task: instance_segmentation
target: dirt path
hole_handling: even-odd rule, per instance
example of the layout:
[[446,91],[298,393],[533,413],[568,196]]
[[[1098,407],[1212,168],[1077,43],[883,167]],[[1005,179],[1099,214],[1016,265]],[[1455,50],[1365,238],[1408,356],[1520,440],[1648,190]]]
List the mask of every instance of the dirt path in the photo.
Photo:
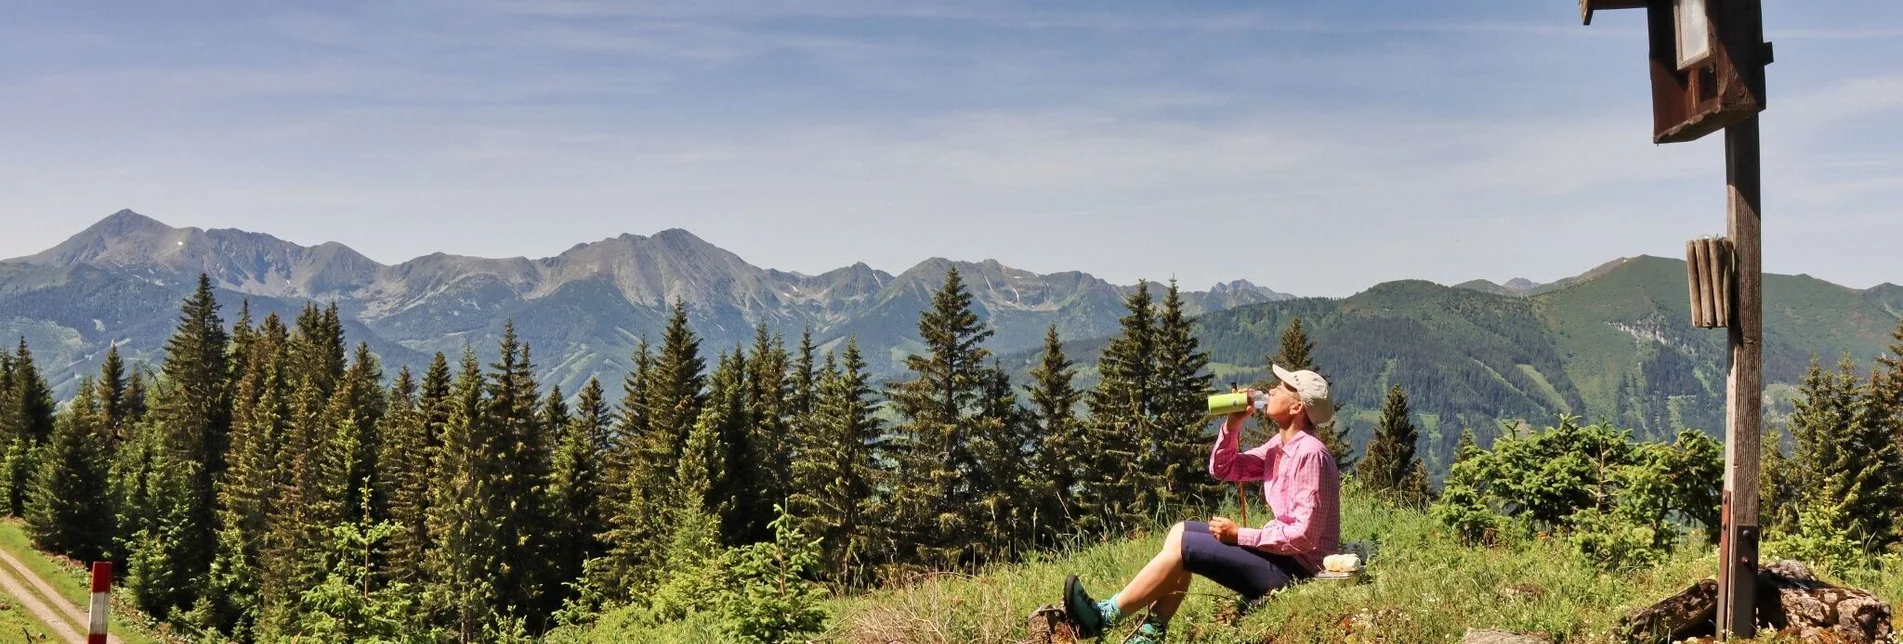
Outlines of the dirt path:
[[11,596],[32,616],[46,625],[52,631],[52,635],[72,644],[84,644],[86,640],[59,612],[49,606],[21,583],[12,567],[8,566],[4,571],[0,571],[0,590]]
[[[61,636],[70,635],[81,644],[85,643],[84,631],[89,628],[89,617],[87,612],[63,596],[50,584],[31,571],[23,562],[7,551],[0,549],[0,563],[6,573],[3,582],[8,593],[13,595],[38,618],[45,622]],[[38,591],[38,596],[34,596],[18,585],[21,578]],[[123,644],[117,636],[108,635],[108,644]],[[36,603],[40,609],[31,608]]]

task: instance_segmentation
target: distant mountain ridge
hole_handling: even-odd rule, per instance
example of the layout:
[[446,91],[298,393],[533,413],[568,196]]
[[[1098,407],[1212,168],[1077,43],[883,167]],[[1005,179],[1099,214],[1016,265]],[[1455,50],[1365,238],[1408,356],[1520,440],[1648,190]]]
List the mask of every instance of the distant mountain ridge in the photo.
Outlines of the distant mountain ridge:
[[[1049,325],[1057,324],[1085,387],[1095,383],[1097,353],[1117,328],[1130,289],[1077,271],[1038,274],[997,263],[929,259],[895,275],[858,263],[813,276],[759,268],[680,229],[581,243],[554,257],[490,259],[434,254],[384,266],[336,243],[305,247],[256,232],[177,228],[121,211],[46,252],[0,263],[0,338],[25,337],[62,397],[117,343],[128,358],[157,365],[183,299],[201,271],[213,278],[228,323],[246,301],[255,320],[271,312],[289,316],[311,301],[338,303],[350,342],[367,341],[393,375],[398,365],[422,366],[436,350],[454,355],[468,345],[487,361],[508,321],[531,346],[539,377],[571,394],[591,375],[618,383],[642,337],[657,341],[674,298],[683,300],[707,355],[751,341],[757,324],[795,344],[806,327],[822,351],[855,336],[879,378],[901,375],[903,356],[919,349],[917,319],[950,268],[959,269],[980,313],[997,333],[986,343],[1022,381]],[[1290,319],[1303,318],[1356,441],[1363,441],[1388,385],[1403,385],[1415,404],[1431,466],[1441,472],[1460,429],[1475,428],[1488,441],[1498,419],[1544,420],[1561,413],[1611,420],[1657,440],[1684,426],[1716,432],[1723,416],[1725,357],[1723,333],[1689,326],[1683,261],[1643,256],[1612,260],[1579,275],[1545,284],[1516,279],[1500,286],[1479,280],[1449,287],[1418,280],[1388,281],[1346,298],[1294,298],[1238,279],[1185,295],[1216,384],[1255,381]],[[1827,362],[1846,354],[1865,364],[1886,350],[1903,308],[1903,287],[1888,283],[1859,291],[1806,276],[1765,275],[1767,410],[1775,419],[1788,412],[1791,391],[1813,355]]]
[[[814,275],[760,268],[679,228],[644,236],[629,234],[574,246],[555,257],[487,259],[437,253],[386,266],[334,241],[307,247],[264,234],[233,229],[176,228],[129,210],[122,209],[44,252],[4,261],[12,270],[0,275],[0,293],[36,281],[57,291],[61,273],[89,269],[85,281],[132,279],[154,288],[182,293],[202,271],[223,291],[226,318],[234,317],[240,297],[254,300],[254,308],[277,310],[303,301],[336,302],[342,314],[375,336],[364,339],[402,355],[460,351],[466,343],[490,350],[506,321],[513,320],[549,378],[573,392],[589,375],[624,370],[641,337],[656,338],[673,300],[683,301],[709,352],[750,340],[758,324],[793,341],[809,327],[822,347],[857,334],[878,372],[896,371],[901,351],[916,347],[916,317],[951,267],[958,267],[984,316],[999,330],[991,344],[1002,352],[1037,346],[1047,326],[1056,323],[1067,338],[1088,338],[1113,332],[1123,299],[1132,290],[1077,271],[1041,275],[992,261],[958,262],[933,257],[895,276],[859,263]],[[11,331],[58,335],[81,362],[103,350],[104,341],[130,341],[129,351],[156,349],[150,337],[117,337],[102,318],[87,316],[72,327],[29,316],[15,316]],[[1192,314],[1283,299],[1290,296],[1240,280],[1182,294]],[[63,300],[80,309],[92,306],[81,292],[39,293],[39,300]]]

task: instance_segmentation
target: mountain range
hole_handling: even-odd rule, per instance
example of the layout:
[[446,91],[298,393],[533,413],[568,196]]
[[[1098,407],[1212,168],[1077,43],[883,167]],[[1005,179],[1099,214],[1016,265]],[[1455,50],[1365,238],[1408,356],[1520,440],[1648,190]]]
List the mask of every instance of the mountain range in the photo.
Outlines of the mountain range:
[[[959,269],[981,315],[997,333],[986,343],[1021,379],[1034,360],[1047,326],[1056,324],[1086,387],[1096,381],[1095,361],[1136,285],[1116,285],[1082,272],[1039,274],[988,261],[927,260],[895,275],[858,263],[814,276],[757,267],[680,229],[580,243],[556,257],[492,259],[436,254],[384,266],[337,242],[305,247],[256,232],[172,227],[130,211],[120,211],[42,253],[0,262],[0,334],[26,339],[62,397],[117,344],[131,360],[157,365],[181,303],[201,272],[212,280],[228,323],[243,301],[256,319],[271,311],[290,317],[309,302],[337,304],[351,342],[366,341],[393,374],[397,365],[422,366],[437,350],[454,355],[468,345],[488,360],[507,322],[533,347],[541,378],[572,393],[591,375],[618,383],[638,342],[658,339],[673,302],[681,301],[708,354],[751,342],[758,325],[794,344],[807,328],[822,351],[856,336],[877,377],[899,377],[904,356],[919,349],[916,321],[951,267]],[[1724,332],[1690,327],[1682,260],[1643,256],[1619,259],[1554,283],[1470,281],[1450,287],[1412,279],[1380,284],[1346,298],[1296,297],[1239,280],[1184,294],[1217,384],[1256,381],[1289,321],[1300,316],[1316,345],[1314,356],[1335,387],[1352,441],[1362,443],[1390,385],[1409,393],[1432,467],[1439,471],[1461,429],[1476,429],[1488,443],[1502,420],[1549,422],[1557,413],[1609,421],[1659,440],[1686,426],[1716,433],[1721,429],[1728,362]],[[1888,283],[1860,291],[1802,275],[1765,275],[1765,355],[1768,411],[1777,422],[1810,360],[1849,357],[1865,365],[1887,349],[1903,308],[1903,287]]]
[[[974,263],[932,258],[895,275],[858,263],[813,276],[758,267],[683,230],[669,229],[650,236],[626,235],[577,245],[554,257],[490,259],[436,253],[393,265],[383,265],[337,242],[306,247],[260,233],[231,229],[177,228],[123,209],[42,253],[0,262],[0,332],[29,338],[59,391],[66,392],[112,342],[134,358],[156,363],[181,299],[201,273],[210,276],[229,323],[242,300],[260,320],[265,313],[293,314],[307,302],[335,303],[348,323],[349,339],[367,341],[386,363],[418,365],[437,350],[454,355],[466,345],[492,352],[504,325],[512,320],[519,335],[533,347],[544,378],[572,391],[598,373],[617,381],[642,337],[657,341],[674,302],[681,301],[709,353],[751,340],[759,325],[795,344],[807,328],[822,350],[855,335],[877,373],[896,372],[906,352],[921,347],[915,338],[918,315],[953,266],[959,270],[981,314],[997,330],[989,345],[1002,353],[1039,346],[1048,325],[1055,324],[1066,338],[1090,338],[1112,334],[1132,286],[1116,285],[1082,272],[1036,274],[989,260]],[[1194,314],[1292,297],[1240,280],[1182,294]]]

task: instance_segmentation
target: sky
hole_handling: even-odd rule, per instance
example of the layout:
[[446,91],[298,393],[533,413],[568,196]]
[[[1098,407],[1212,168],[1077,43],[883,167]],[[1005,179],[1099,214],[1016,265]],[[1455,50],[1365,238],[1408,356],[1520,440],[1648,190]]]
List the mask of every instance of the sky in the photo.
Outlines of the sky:
[[[0,258],[38,253],[123,207],[180,227],[241,228],[308,245],[336,240],[388,265],[437,251],[485,257],[551,257],[578,243],[680,227],[758,266],[814,274],[860,261],[896,274],[927,258],[990,259],[1033,272],[1081,270],[1117,283],[1176,278],[1193,290],[1240,278],[1296,295],[1345,296],[1390,279],[1555,281],[1621,256],[1683,257],[1685,239],[1725,232],[1723,137],[1653,146],[1643,11],[1604,12],[1582,27],[1574,0],[1229,2],[824,0],[647,2],[486,0],[106,3],[0,1]],[[1859,289],[1903,276],[1903,2],[1765,0],[1765,36],[1776,45],[1763,117],[1764,267],[1772,273],[1804,273]]]

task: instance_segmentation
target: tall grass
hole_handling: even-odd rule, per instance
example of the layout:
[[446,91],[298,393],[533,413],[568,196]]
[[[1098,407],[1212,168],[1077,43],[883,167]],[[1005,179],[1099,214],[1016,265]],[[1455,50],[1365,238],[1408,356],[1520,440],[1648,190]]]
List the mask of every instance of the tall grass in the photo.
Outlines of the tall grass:
[[[1677,592],[1717,570],[1716,550],[1695,539],[1682,545],[1659,567],[1636,573],[1605,573],[1578,555],[1564,540],[1532,535],[1509,539],[1490,548],[1463,545],[1421,511],[1398,509],[1355,493],[1344,498],[1342,539],[1372,541],[1379,547],[1361,583],[1307,582],[1279,592],[1244,618],[1234,619],[1235,594],[1199,577],[1171,627],[1170,641],[1227,644],[1275,642],[1454,642],[1470,629],[1491,628],[1539,634],[1555,642],[1611,642],[1620,616]],[[1027,617],[1041,605],[1058,603],[1064,577],[1076,573],[1099,598],[1115,592],[1157,551],[1167,522],[1151,534],[1128,540],[1084,546],[975,574],[945,573],[920,577],[889,588],[831,601],[832,627],[818,641],[860,644],[902,642],[945,644],[1023,642]],[[719,642],[719,632],[705,619],[653,628],[636,625],[627,612],[609,614],[579,641],[682,643]],[[1893,602],[1903,586],[1898,574],[1847,572],[1848,581]],[[1132,618],[1104,641],[1119,642],[1136,621]]]

